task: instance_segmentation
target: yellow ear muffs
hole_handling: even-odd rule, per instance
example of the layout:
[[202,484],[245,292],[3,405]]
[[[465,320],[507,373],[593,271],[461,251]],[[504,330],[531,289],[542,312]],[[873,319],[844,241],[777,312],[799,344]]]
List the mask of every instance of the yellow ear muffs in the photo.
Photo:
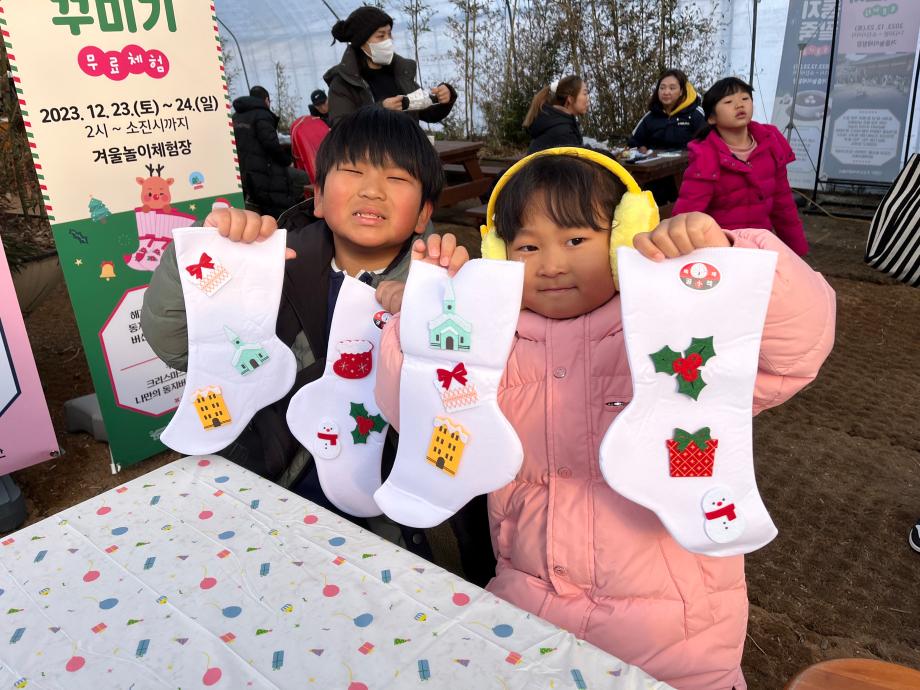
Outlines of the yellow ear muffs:
[[625,185],[627,190],[614,211],[610,245],[610,261],[615,282],[618,286],[616,258],[616,249],[621,246],[632,246],[635,235],[654,229],[659,222],[658,207],[651,192],[641,190],[630,174],[618,163],[608,156],[591,150],[574,147],[558,147],[545,150],[526,156],[509,168],[496,183],[487,206],[486,225],[481,226],[482,241],[481,250],[482,258],[507,260],[507,249],[504,241],[498,236],[494,222],[495,205],[500,192],[514,174],[537,157],[551,155],[565,155],[585,159],[595,163],[610,171]]

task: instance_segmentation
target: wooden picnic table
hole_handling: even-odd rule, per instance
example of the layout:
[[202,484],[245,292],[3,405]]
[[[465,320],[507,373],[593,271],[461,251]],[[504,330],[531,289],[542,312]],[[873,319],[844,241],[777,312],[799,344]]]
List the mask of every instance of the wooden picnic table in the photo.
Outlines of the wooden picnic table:
[[494,178],[485,174],[480,165],[478,154],[483,145],[482,142],[438,140],[434,145],[443,165],[458,164],[462,166],[464,180],[445,186],[440,199],[440,206],[450,206],[464,200],[478,197],[484,203],[488,201],[488,197]]
[[[641,188],[647,189],[649,184],[656,180],[673,177],[677,189],[679,190],[685,170],[688,164],[688,157],[686,152],[681,152],[680,156],[654,157],[642,163],[626,163],[618,161],[633,177]],[[486,205],[470,208],[465,212],[481,222],[485,222]],[[450,203],[444,200],[447,190],[442,196],[441,206],[447,206],[464,199],[471,198],[480,194],[469,194],[465,196],[451,197]],[[670,203],[659,207],[659,214],[662,219],[669,217],[674,203]],[[435,146],[444,145],[445,151],[452,151],[449,145],[467,145],[472,142],[458,142],[438,141]],[[517,161],[521,157],[513,157],[502,160],[509,165]],[[448,161],[439,149],[443,163],[454,162],[454,158]],[[481,170],[478,159],[474,159],[477,170]],[[488,200],[488,195],[480,197],[485,204]],[[453,186],[451,189],[464,187],[462,184]],[[491,180],[491,176],[481,173],[485,178]],[[475,143],[477,152],[481,144]]]
[[896,664],[873,659],[848,658],[850,659],[836,659],[817,663],[800,672],[786,685],[786,690],[903,690],[920,687],[920,671]]
[[626,163],[620,163],[633,177],[640,186],[645,188],[649,182],[668,177],[674,177],[678,190],[688,163],[688,156],[686,152],[682,152],[679,156],[661,158],[653,157],[642,162]]
[[[679,191],[682,182],[683,176],[688,164],[688,156],[686,152],[681,152],[680,156],[672,156],[660,158],[653,157],[640,162],[621,164],[633,177],[639,186],[643,189],[648,189],[648,185],[654,181],[670,177],[674,179],[675,187]],[[659,214],[662,219],[670,217],[673,202],[659,206]]]

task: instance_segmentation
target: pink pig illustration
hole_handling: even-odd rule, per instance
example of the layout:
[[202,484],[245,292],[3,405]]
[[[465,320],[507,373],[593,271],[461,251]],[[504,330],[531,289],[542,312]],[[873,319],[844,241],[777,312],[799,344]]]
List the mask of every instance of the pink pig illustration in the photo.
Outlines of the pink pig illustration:
[[163,179],[160,175],[164,167],[163,164],[155,167],[151,164],[146,166],[149,174],[148,178],[137,177],[136,181],[141,187],[142,211],[147,212],[154,210],[161,210],[167,213],[172,211],[170,206],[171,196],[169,188],[174,182],[174,178]]

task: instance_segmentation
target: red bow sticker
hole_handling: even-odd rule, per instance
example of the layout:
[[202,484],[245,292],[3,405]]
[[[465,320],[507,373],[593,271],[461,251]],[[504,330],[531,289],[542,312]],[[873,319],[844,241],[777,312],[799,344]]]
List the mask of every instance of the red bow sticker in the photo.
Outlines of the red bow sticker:
[[464,364],[460,362],[452,370],[440,369],[436,370],[438,380],[445,390],[449,389],[453,380],[455,380],[462,386],[466,385],[468,374]]
[[203,269],[214,269],[213,259],[203,251],[199,263],[186,266],[186,269],[195,279],[200,280],[202,279],[202,273]]

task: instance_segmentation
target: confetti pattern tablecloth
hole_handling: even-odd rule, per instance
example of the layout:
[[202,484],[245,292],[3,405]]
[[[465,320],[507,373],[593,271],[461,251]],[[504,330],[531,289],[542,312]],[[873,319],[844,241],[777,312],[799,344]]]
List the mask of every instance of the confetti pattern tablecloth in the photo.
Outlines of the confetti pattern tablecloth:
[[664,688],[640,671],[390,543],[217,456],[184,458],[9,536],[0,543],[0,688],[51,688],[105,690],[117,688],[311,688],[361,690],[410,687],[532,689]]

